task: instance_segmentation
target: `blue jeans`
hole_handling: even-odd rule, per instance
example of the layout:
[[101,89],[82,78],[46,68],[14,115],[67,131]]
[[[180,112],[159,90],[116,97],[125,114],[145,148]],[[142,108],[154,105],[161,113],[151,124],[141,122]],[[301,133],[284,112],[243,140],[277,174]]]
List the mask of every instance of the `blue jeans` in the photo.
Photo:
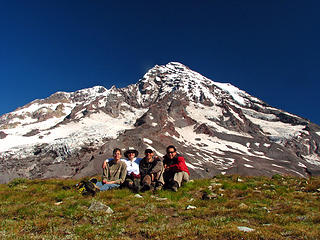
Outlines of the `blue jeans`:
[[119,188],[120,186],[120,184],[102,184],[102,182],[97,182],[96,185],[100,190],[100,191],[104,191],[115,188]]

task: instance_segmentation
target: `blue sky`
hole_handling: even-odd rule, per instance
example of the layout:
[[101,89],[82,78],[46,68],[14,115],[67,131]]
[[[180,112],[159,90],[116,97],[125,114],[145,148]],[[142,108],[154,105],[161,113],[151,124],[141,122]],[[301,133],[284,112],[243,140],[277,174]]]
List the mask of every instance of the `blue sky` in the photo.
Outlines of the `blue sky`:
[[173,61],[178,61],[214,81],[230,83],[273,106],[304,117],[320,125],[320,114],[318,105],[320,70],[320,1],[244,0],[155,1],[59,0],[27,0],[0,0],[0,75],[2,90],[0,96],[0,115],[9,112],[36,99],[45,98],[58,91],[73,91],[98,85],[124,87],[138,81],[149,68]]

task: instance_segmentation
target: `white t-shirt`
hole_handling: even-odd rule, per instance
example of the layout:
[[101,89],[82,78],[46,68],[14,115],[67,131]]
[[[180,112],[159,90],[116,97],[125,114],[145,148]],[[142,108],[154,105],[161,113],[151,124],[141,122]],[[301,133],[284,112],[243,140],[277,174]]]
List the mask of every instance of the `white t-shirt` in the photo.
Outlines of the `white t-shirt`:
[[134,158],[133,161],[127,160],[129,159],[121,160],[124,161],[126,163],[127,167],[127,175],[130,175],[132,172],[137,175],[139,174],[139,164],[141,160],[141,158]]

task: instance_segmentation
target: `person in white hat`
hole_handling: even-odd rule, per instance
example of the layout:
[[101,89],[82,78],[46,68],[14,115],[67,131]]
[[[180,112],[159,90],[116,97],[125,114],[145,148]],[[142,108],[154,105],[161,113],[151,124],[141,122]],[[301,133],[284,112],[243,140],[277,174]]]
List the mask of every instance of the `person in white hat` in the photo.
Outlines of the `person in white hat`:
[[132,148],[129,148],[126,152],[125,150],[124,156],[127,158],[124,160],[122,160],[126,163],[127,167],[127,173],[126,178],[122,186],[127,187],[132,190],[137,191],[139,190],[140,181],[140,177],[139,164],[141,160],[141,158],[137,158],[137,157],[139,153],[138,151]]

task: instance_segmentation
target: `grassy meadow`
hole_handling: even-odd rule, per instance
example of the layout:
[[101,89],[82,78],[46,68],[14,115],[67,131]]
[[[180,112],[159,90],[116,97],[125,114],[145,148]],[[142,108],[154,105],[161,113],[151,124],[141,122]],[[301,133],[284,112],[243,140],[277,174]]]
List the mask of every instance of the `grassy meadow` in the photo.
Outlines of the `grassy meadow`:
[[[186,184],[176,192],[165,190],[155,192],[133,193],[126,189],[118,189],[99,193],[94,197],[81,195],[73,186],[80,180],[63,180],[59,179],[37,180],[16,179],[9,183],[0,185],[0,239],[148,239],[278,239],[320,239],[320,177],[306,179],[276,175],[271,178],[263,177],[217,176],[211,179],[194,180]],[[100,202],[110,207],[114,213],[107,213],[103,210],[93,210],[89,209],[93,202]]]

